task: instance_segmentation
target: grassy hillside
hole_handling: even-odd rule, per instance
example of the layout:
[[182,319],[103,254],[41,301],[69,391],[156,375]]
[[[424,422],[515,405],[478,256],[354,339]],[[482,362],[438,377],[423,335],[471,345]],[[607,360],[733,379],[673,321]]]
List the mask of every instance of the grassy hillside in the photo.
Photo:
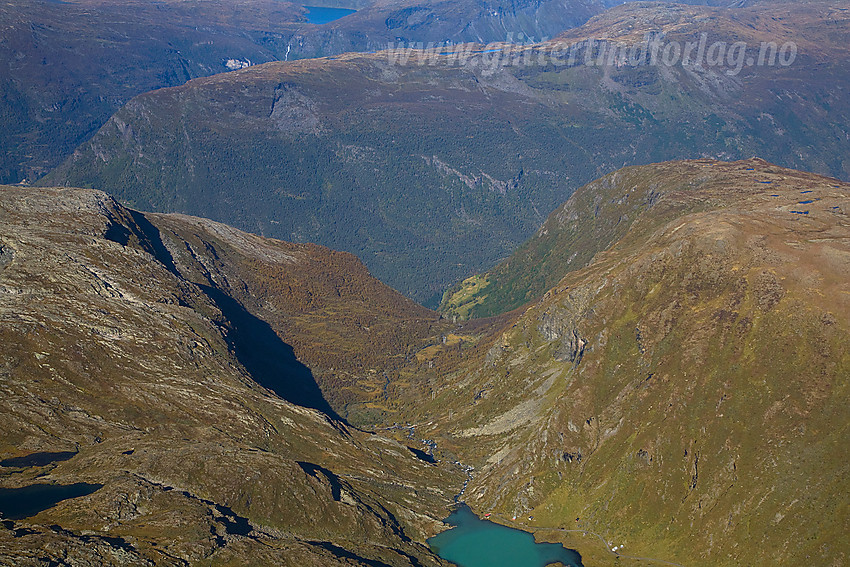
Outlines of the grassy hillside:
[[[524,311],[516,311],[501,337],[478,344],[478,353],[460,366],[445,366],[433,405],[418,410],[437,424],[421,430],[477,467],[466,497],[475,510],[531,526],[543,538],[576,542],[578,535],[558,530],[589,530],[613,545],[626,544],[623,554],[663,559],[687,565],[842,564],[848,560],[847,465],[842,449],[848,442],[847,403],[850,360],[846,346],[850,330],[848,184],[751,160],[729,163],[701,160],[631,168],[596,185],[600,201],[634,205],[641,213],[583,268],[573,270]],[[644,207],[646,192],[662,180],[665,189],[651,208]],[[593,203],[577,199],[571,205],[578,216],[593,216]]]
[[[267,65],[191,82],[182,87],[145,94],[128,104],[42,183],[93,186],[139,208],[204,215],[251,231],[288,240],[316,242],[358,255],[375,275],[413,299],[435,307],[446,287],[493,265],[513,252],[575,188],[622,166],[686,157],[744,158],[759,154],[776,163],[841,176],[848,176],[848,79],[842,65],[846,54],[847,20],[827,10],[787,5],[776,7],[776,19],[764,18],[763,10],[629,4],[606,13],[555,42],[511,52],[517,64],[491,70],[487,53],[479,53],[461,65],[454,56],[435,56],[432,64],[420,65],[415,54],[406,64],[390,63],[390,53],[379,53]],[[608,39],[596,46],[640,40],[647,30],[666,31],[670,40],[690,41],[708,29],[711,40],[797,42],[799,52],[793,66],[746,67],[736,74],[727,66],[596,66],[555,64],[540,56],[592,37]],[[516,290],[506,307],[542,290]]]
[[[491,270],[463,281],[447,291],[439,310],[449,317],[464,319],[492,316],[515,309],[539,298],[558,283],[567,273],[584,267],[600,252],[605,250],[625,235],[635,221],[643,216],[660,214],[654,207],[670,193],[681,189],[681,178],[670,177],[666,171],[648,172],[645,167],[634,166],[619,170],[582,187],[564,204],[553,212],[532,238],[524,243],[507,259]],[[691,187],[710,186],[718,181],[712,177],[694,179],[689,183]],[[664,212],[669,216],[681,214],[681,207],[674,207]],[[623,194],[611,195],[613,187],[623,190]]]
[[[568,272],[585,266],[596,253],[606,248],[624,234],[636,217],[642,214],[677,183],[662,177],[635,187],[644,193],[627,201],[602,198],[611,184],[628,185],[630,175],[640,171],[626,168],[580,188],[571,199],[553,212],[535,234],[506,259],[494,267],[450,287],[444,295],[438,311],[458,318],[486,317],[512,310],[540,297]],[[669,38],[695,38],[702,30],[711,30],[712,39],[726,35],[752,44],[771,38],[813,38],[822,32],[819,22],[825,10],[832,19],[842,13],[820,2],[795,6],[781,5],[768,16],[752,12],[749,19],[727,20],[724,11],[680,6],[669,8],[662,14],[671,28]],[[774,132],[759,128],[750,131],[777,145],[768,153],[773,160],[848,178],[847,162],[837,155],[830,159],[832,167],[822,161],[829,151],[815,158],[822,140],[810,130],[817,123],[814,118],[801,120],[796,113],[803,108],[775,107],[793,121],[796,132],[790,133],[777,126],[771,113],[756,116],[755,122],[773,121]],[[564,33],[562,39],[567,43],[603,36],[628,45],[659,29],[658,19],[647,17],[641,5],[623,7],[594,19],[581,29]],[[778,159],[786,144],[805,138],[813,143],[805,150],[817,163],[804,164],[799,158]],[[807,44],[804,51],[814,53],[828,51],[837,55],[844,50],[827,42],[823,45]],[[791,97],[805,96],[796,88],[794,93],[783,91]],[[592,217],[580,212],[593,210]],[[730,126],[741,130],[743,124]]]

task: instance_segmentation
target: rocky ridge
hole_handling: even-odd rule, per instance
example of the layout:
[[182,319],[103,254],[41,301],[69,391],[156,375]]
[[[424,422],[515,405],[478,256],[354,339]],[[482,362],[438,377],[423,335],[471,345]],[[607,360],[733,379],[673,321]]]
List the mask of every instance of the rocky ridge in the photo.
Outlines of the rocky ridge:
[[[0,530],[0,562],[38,565],[61,561],[78,565],[275,563],[289,565],[442,565],[421,542],[437,528],[458,482],[449,468],[424,461],[400,442],[353,428],[333,416],[308,371],[285,342],[231,296],[222,271],[213,267],[217,249],[245,262],[260,262],[283,273],[333,254],[313,247],[273,242],[198,219],[149,217],[124,208],[102,193],[83,189],[0,188],[0,309],[2,412],[0,452],[11,460],[0,465],[0,481],[4,490],[39,484],[85,483],[98,489],[22,520],[5,519]],[[217,244],[194,256],[192,270],[207,266],[205,283],[195,283],[183,276],[200,235]],[[327,267],[327,286],[346,279],[347,255],[339,265]],[[30,463],[14,457],[64,451],[73,457]],[[274,364],[264,366],[250,350],[250,341],[257,341]],[[178,250],[177,232],[195,235]]]

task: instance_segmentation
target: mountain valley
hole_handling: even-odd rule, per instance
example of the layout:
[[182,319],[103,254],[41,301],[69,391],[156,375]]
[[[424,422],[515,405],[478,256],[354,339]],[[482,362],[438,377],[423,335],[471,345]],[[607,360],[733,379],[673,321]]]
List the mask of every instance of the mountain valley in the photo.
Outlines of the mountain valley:
[[0,565],[31,567],[167,566],[544,567],[850,565],[850,160],[850,9],[845,0],[694,0],[676,4],[606,0],[141,0],[19,0],[0,5],[0,146]]
[[[353,257],[319,247],[263,239],[202,218],[132,212],[100,192],[82,189],[4,188],[0,193],[2,215],[3,451],[10,457],[67,451],[73,458],[40,466],[1,468],[3,488],[81,481],[101,488],[21,521],[4,520],[0,555],[26,550],[29,558],[68,556],[105,563],[222,564],[273,560],[285,564],[439,565],[424,543],[464,482],[462,463],[474,467],[463,497],[474,509],[579,550],[586,565],[609,563],[614,557],[584,532],[629,545],[629,553],[687,564],[838,562],[846,558],[846,486],[847,402],[850,244],[847,183],[751,160],[729,163],[699,160],[626,168],[581,189],[544,226],[570,235],[570,219],[581,218],[592,234],[607,234],[616,215],[631,222],[564,275],[540,300],[496,318],[452,323],[375,281]],[[377,368],[386,369],[382,396],[370,390]],[[348,409],[364,429],[353,428],[336,415]],[[173,528],[173,513],[185,519]]]
[[[503,518],[534,516],[528,524],[551,538],[561,533],[550,529],[589,529],[613,543],[628,542],[628,554],[662,558],[682,564],[842,564],[847,561],[846,460],[839,446],[847,436],[848,352],[848,183],[777,167],[756,159],[729,163],[704,160],[627,168],[580,189],[516,256],[521,263],[550,235],[556,243],[541,263],[565,275],[538,300],[515,312],[511,326],[460,366],[446,368],[442,393],[424,413],[437,424],[421,433],[433,437],[443,432],[445,447],[455,447],[477,469],[465,500],[476,510],[497,513]],[[583,252],[577,222],[590,235],[600,235],[594,256]],[[574,266],[558,263],[572,250],[580,251]],[[533,272],[538,266],[510,266],[518,274]],[[611,232],[616,218],[626,225]]]
[[[123,208],[102,193],[86,190],[37,190],[8,187],[0,191],[2,279],[2,447],[3,453],[72,453],[72,459],[35,466],[2,465],[0,477],[4,490],[48,483],[86,483],[100,487],[82,505],[73,499],[20,524],[5,520],[0,535],[0,562],[18,565],[68,561],[74,564],[211,564],[283,562],[287,565],[386,564],[442,565],[421,542],[438,527],[441,516],[462,482],[458,471],[428,463],[402,443],[349,427],[332,414],[310,373],[266,322],[250,314],[230,293],[252,289],[232,272],[243,262],[286,271],[295,281],[315,269],[310,285],[329,287],[299,290],[327,301],[350,285],[365,285],[391,298],[398,295],[368,277],[356,261],[317,247],[269,241],[200,219],[149,217]],[[399,300],[396,315],[411,311],[408,300]],[[362,323],[389,324],[374,314]],[[174,235],[183,231],[192,237],[183,242]]]

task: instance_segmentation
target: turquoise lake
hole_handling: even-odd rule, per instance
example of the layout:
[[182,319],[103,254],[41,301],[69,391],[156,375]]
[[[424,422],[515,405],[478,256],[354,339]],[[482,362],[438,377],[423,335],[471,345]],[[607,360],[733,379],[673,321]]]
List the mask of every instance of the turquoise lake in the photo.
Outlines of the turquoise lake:
[[461,567],[542,567],[559,562],[566,566],[582,567],[581,558],[578,552],[565,548],[562,544],[546,543],[536,543],[532,534],[478,518],[467,505],[461,505],[444,521],[454,527],[428,540],[429,547],[440,557]]
[[306,17],[309,23],[314,24],[325,24],[339,19],[345,16],[356,12],[356,10],[339,8],[332,8],[308,6],[303,6],[307,11]]

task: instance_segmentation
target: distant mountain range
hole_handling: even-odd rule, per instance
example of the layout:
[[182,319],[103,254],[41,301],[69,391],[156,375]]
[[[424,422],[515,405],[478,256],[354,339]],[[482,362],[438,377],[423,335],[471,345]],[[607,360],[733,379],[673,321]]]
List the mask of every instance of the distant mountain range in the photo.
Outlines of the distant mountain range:
[[400,3],[363,0],[336,0],[317,4],[355,9],[357,13],[325,25],[311,25],[303,2],[267,0],[222,3],[218,0],[204,0],[200,2],[138,0],[115,2],[96,0],[25,0],[0,7],[0,25],[4,30],[0,48],[0,114],[4,127],[0,135],[0,183],[33,182],[61,162],[75,147],[90,137],[111,115],[134,96],[150,90],[180,85],[188,80],[264,62],[333,55],[352,51],[373,51],[400,44],[514,41],[520,43],[544,40],[583,23],[607,7],[597,0],[490,0],[486,2],[426,0],[406,0]]
[[407,0],[401,3],[341,2],[341,6],[360,9],[356,14],[326,25],[309,24],[303,3],[280,0],[237,1],[203,0],[199,2],[138,0],[115,2],[95,0],[54,1],[48,0],[24,0],[0,6],[0,120],[0,183],[32,182],[57,165],[133,96],[155,89],[180,85],[191,79],[264,62],[387,48],[388,42],[504,41],[509,33],[520,42],[520,35],[536,38],[551,37],[570,27],[580,25],[604,8],[595,0],[492,0],[480,3],[469,0]]
[[[461,64],[457,49],[440,54],[400,51],[265,65],[194,81],[177,88],[152,92],[135,98],[41,183],[95,187],[141,209],[182,212],[210,217],[251,231],[288,240],[316,242],[357,254],[377,277],[418,301],[436,307],[445,288],[508,257],[575,188],[621,166],[684,157],[745,158],[756,154],[780,164],[843,177],[850,175],[849,82],[842,63],[847,53],[848,21],[841,12],[816,5],[777,4],[768,17],[762,8],[723,9],[687,6],[630,4],[613,9],[551,42],[497,55],[517,64],[493,66],[496,55],[480,51]],[[797,46],[792,65],[737,66],[724,56],[718,65],[639,65],[595,64],[599,53],[619,45],[638,45],[649,32],[664,33],[667,44],[693,42],[747,42],[754,62],[763,42]],[[571,45],[592,46],[591,66],[582,55],[569,65],[552,61],[550,54],[568,52]],[[531,298],[525,294],[505,306],[512,307]]]

